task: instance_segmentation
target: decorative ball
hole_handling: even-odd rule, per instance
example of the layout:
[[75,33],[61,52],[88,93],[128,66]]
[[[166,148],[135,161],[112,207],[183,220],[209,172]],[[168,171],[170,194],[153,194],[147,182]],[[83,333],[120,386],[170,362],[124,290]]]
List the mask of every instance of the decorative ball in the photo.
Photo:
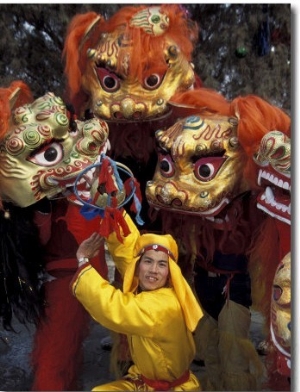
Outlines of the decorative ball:
[[244,58],[247,54],[247,49],[244,47],[238,47],[235,52],[235,55],[239,58]]

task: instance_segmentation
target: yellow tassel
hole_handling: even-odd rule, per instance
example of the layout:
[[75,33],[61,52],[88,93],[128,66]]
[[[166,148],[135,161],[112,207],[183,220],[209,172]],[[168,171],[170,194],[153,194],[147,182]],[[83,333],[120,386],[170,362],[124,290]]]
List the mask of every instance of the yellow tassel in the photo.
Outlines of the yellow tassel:
[[110,332],[112,337],[113,343],[112,349],[110,357],[110,372],[114,375],[117,380],[127,374],[128,368],[132,365],[131,358],[129,350],[129,347],[124,341],[125,336],[112,331]]
[[264,366],[254,346],[248,337],[251,319],[251,315],[249,310],[243,306],[229,300],[224,306],[219,316],[218,322],[219,336],[219,343],[218,347],[219,351],[222,373],[222,390],[255,391],[260,390],[261,385],[265,371]]
[[254,346],[248,337],[251,320],[250,310],[232,301],[228,301],[224,306],[217,321],[207,314],[200,321],[194,336],[198,355],[205,361],[205,374],[201,379],[202,390],[219,391],[257,391],[261,390],[261,384],[264,380],[266,373],[265,368]]

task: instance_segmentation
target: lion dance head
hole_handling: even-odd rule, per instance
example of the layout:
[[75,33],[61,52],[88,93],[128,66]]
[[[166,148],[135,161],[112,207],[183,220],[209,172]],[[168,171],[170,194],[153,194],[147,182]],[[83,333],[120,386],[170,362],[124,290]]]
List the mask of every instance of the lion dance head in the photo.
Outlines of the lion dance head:
[[69,98],[80,116],[94,115],[109,122],[112,156],[132,156],[144,161],[148,161],[149,153],[153,150],[154,130],[171,122],[172,109],[168,102],[176,94],[193,88],[201,83],[195,74],[192,58],[195,43],[198,37],[198,27],[188,16],[187,12],[182,6],[174,4],[164,4],[157,6],[142,5],[123,7],[108,20],[94,12],[76,15],[69,25],[64,45],[65,73],[67,79]]
[[[2,201],[11,202],[16,205],[22,207],[30,206],[45,197],[51,198],[61,192],[65,191],[73,185],[75,177],[88,166],[94,163],[99,157],[100,153],[106,142],[108,135],[108,127],[106,123],[98,119],[93,119],[83,122],[75,119],[61,98],[57,97],[51,93],[47,93],[42,97],[14,108],[11,112],[9,119],[4,119],[7,125],[2,128],[3,133],[0,145],[0,196]],[[8,104],[13,98],[13,94],[22,94],[22,85],[20,84],[12,93],[4,103]],[[4,90],[2,96],[9,90]]]
[[[43,304],[43,296],[40,291],[42,274],[44,270],[38,230],[33,221],[35,209],[39,210],[44,201],[58,196],[63,197],[71,191],[77,176],[88,166],[99,160],[99,154],[107,147],[108,127],[104,121],[94,118],[84,122],[77,119],[61,98],[49,93],[34,100],[29,87],[21,81],[15,81],[7,88],[0,88],[0,198],[1,202],[0,215],[1,256],[0,261],[0,319],[5,329],[12,329],[12,320],[14,315],[21,323],[37,321]],[[80,185],[82,193],[89,192],[89,182],[82,181]]]

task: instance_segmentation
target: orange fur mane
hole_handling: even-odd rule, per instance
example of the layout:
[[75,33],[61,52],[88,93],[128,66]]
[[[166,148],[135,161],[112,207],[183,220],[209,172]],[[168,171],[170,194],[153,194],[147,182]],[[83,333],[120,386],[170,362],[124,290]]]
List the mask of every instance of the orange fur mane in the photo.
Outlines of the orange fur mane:
[[191,60],[195,42],[198,37],[198,28],[197,24],[188,19],[185,11],[180,5],[174,4],[163,4],[159,8],[168,15],[170,23],[166,32],[159,36],[150,35],[141,29],[130,25],[130,20],[136,13],[150,7],[148,5],[132,6],[128,6],[123,8],[106,21],[102,16],[92,12],[76,15],[72,20],[67,31],[63,53],[63,57],[65,61],[65,74],[68,79],[68,93],[72,102],[78,102],[76,106],[80,106],[87,97],[85,93],[81,88],[81,77],[84,73],[86,68],[88,59],[86,53],[89,48],[95,48],[100,40],[103,33],[110,33],[118,31],[132,42],[134,42],[134,47],[130,49],[126,46],[124,50],[120,49],[116,71],[118,74],[118,68],[130,51],[130,59],[129,77],[133,75],[141,80],[147,74],[158,72],[167,68],[167,66],[164,56],[164,45],[166,38],[174,43],[188,60]]
[[253,95],[239,96],[231,101],[227,101],[221,94],[214,90],[205,88],[201,88],[190,91],[187,91],[176,95],[172,98],[172,102],[192,106],[198,109],[198,114],[217,114],[237,117],[239,119],[238,130],[238,138],[247,158],[247,162],[244,171],[245,178],[250,182],[253,189],[256,189],[257,171],[256,166],[253,160],[253,155],[258,149],[260,142],[264,135],[273,130],[278,130],[290,137],[291,121],[289,115],[279,108],[271,104],[265,100],[257,96]]
[[[10,119],[13,109],[23,105],[32,101],[33,97],[30,89],[24,82],[20,81],[13,81],[8,88],[0,88],[0,141],[5,136],[8,130],[9,123]],[[17,92],[15,99],[10,99],[13,93]]]

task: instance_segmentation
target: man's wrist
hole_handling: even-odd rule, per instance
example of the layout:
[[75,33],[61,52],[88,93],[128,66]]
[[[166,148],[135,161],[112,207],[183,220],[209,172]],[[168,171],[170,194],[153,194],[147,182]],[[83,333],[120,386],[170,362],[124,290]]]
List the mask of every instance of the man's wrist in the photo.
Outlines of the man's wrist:
[[89,258],[87,257],[81,257],[77,259],[78,261],[78,267],[80,267],[85,264],[89,262]]

